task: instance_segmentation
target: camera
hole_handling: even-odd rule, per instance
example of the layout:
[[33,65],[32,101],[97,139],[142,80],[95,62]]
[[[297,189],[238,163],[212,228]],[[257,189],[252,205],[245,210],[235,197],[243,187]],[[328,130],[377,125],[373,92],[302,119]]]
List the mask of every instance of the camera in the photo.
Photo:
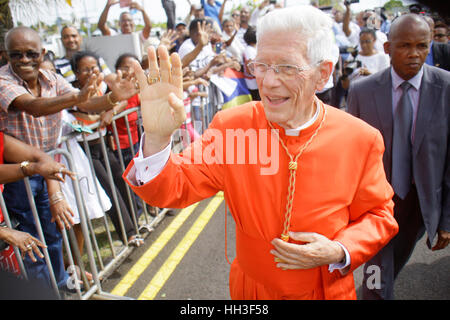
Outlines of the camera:
[[345,0],[344,3],[345,5],[349,5],[353,3],[359,3],[359,0]]
[[272,4],[276,4],[277,0],[270,0],[269,3]]
[[361,61],[357,60],[353,60],[346,65],[343,70],[343,75],[347,76],[351,75],[354,71],[354,70],[362,67],[362,65]]
[[357,46],[354,47],[350,46],[343,46],[339,47],[339,49],[340,54],[350,53],[354,58],[358,53]]

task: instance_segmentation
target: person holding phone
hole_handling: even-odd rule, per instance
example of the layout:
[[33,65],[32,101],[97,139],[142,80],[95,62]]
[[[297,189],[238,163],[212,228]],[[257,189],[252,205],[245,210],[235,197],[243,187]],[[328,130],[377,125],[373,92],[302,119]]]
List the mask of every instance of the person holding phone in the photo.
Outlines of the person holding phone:
[[142,44],[150,37],[151,29],[151,22],[149,17],[142,6],[135,2],[120,0],[108,0],[106,4],[104,9],[101,14],[98,23],[98,27],[101,31],[102,35],[106,36],[114,35],[112,30],[107,26],[107,20],[110,8],[114,5],[120,3],[120,7],[129,7],[131,11],[125,11],[120,14],[119,21],[120,30],[122,34],[130,34],[136,31],[135,28],[135,24],[132,13],[133,10],[140,11],[142,15],[144,22],[144,26],[143,30],[139,34],[139,38]]

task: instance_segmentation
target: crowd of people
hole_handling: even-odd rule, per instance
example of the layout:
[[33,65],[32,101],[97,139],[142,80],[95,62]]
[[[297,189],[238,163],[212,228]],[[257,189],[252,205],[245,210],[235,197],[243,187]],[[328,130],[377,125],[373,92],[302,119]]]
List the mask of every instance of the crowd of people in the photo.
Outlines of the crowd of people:
[[[82,49],[83,38],[75,26],[67,25],[61,29],[61,40],[65,50],[64,56],[56,57],[44,49],[39,34],[29,27],[15,27],[6,33],[0,78],[0,157],[1,183],[6,183],[2,192],[10,218],[14,218],[16,230],[0,227],[0,241],[20,249],[28,276],[49,285],[50,275],[40,250],[44,245],[40,242],[22,178],[29,177],[34,199],[58,286],[65,291],[68,279],[60,229],[74,228],[78,251],[83,252],[84,240],[71,179],[62,180],[61,175],[69,174],[75,180],[62,158],[51,159],[44,153],[66,145],[60,138],[73,131],[76,125],[85,126],[99,121],[99,128],[82,139],[73,139],[67,143],[75,160],[75,174],[86,177],[84,190],[97,190],[98,194],[85,192],[87,217],[94,219],[108,214],[124,245],[139,246],[144,242],[135,223],[144,209],[141,200],[129,202],[120,161],[127,167],[137,152],[136,167],[142,168],[151,142],[140,137],[138,113],[133,112],[112,123],[114,117],[128,109],[152,104],[152,87],[164,83],[162,60],[172,60],[173,69],[180,68],[182,75],[180,100],[185,118],[172,124],[152,122],[164,118],[147,111],[141,115],[147,138],[151,128],[169,127],[165,132],[178,128],[183,128],[188,139],[182,139],[183,149],[201,136],[210,125],[223,130],[215,117],[218,112],[243,103],[250,103],[256,110],[264,109],[268,120],[280,129],[294,129],[314,120],[330,117],[328,121],[342,121],[364,132],[360,142],[375,146],[367,151],[375,169],[361,167],[361,174],[367,175],[367,181],[342,180],[361,184],[357,199],[341,194],[346,199],[352,199],[352,219],[375,219],[361,201],[373,204],[384,218],[385,235],[368,232],[366,240],[370,244],[370,255],[359,255],[362,249],[353,243],[351,231],[343,234],[336,249],[328,239],[319,241],[324,248],[332,248],[333,257],[324,257],[321,262],[337,266],[343,276],[376,254],[368,263],[378,265],[384,270],[382,288],[378,290],[365,289],[364,298],[393,299],[393,281],[414,248],[416,241],[427,231],[431,243],[438,234],[434,249],[444,249],[450,241],[449,142],[448,107],[448,93],[450,58],[448,29],[443,18],[411,12],[396,18],[383,10],[376,9],[353,13],[349,1],[328,13],[304,7],[318,21],[313,23],[296,6],[297,18],[279,3],[265,0],[253,10],[245,6],[227,13],[227,0],[219,1],[204,0],[192,6],[183,21],[176,21],[174,0],[161,0],[167,15],[167,29],[156,41],[152,40],[151,14],[134,1],[120,16],[117,33],[108,22],[109,9],[120,1],[108,0],[97,22],[103,36],[135,33],[134,11],[141,12],[145,26],[138,34],[142,47],[142,60],[133,52],[118,55],[114,66],[109,66],[97,53]],[[129,185],[146,184],[135,193],[145,199],[151,212],[158,207],[178,207],[210,195],[211,189],[224,190],[218,168],[205,168],[213,177],[193,172],[191,177],[211,187],[183,195],[183,199],[165,199],[172,185],[165,177],[151,181],[161,172],[141,180],[148,173],[143,172],[127,178]],[[264,277],[275,274],[288,288],[291,278],[274,271],[256,271],[246,256],[252,251],[240,242],[242,264],[233,266],[232,298],[246,299],[257,296],[269,299],[282,297]],[[411,169],[406,173],[397,173],[395,150],[406,143],[397,141],[397,128],[391,117],[402,98],[400,82],[417,78],[411,94],[413,115],[409,129],[409,158],[400,158]],[[279,118],[270,106],[286,98],[273,87],[279,86],[278,79],[304,103],[313,101],[313,95],[328,106],[347,111],[380,130],[383,138],[340,114],[321,106],[296,113],[296,107]],[[297,84],[285,82],[305,70],[294,63],[306,62],[321,70],[318,77],[308,75],[317,87],[289,88]],[[319,60],[313,62],[295,28],[327,48]],[[297,269],[297,262],[284,243],[273,242],[282,268]],[[245,224],[237,212],[260,212],[275,206],[267,202],[265,209],[241,206],[243,195],[229,198],[236,221]],[[288,292],[287,297],[329,298],[353,298],[350,281],[343,281],[350,291],[345,293],[316,292],[312,296]],[[12,247],[0,251],[0,266],[18,272]],[[434,118],[424,110],[424,96],[436,99]],[[248,230],[240,230],[240,237],[258,246],[246,226]],[[363,183],[377,185],[381,194],[369,194]],[[423,137],[427,121],[441,123]],[[396,222],[392,218],[391,191],[388,182],[393,185]],[[287,19],[287,28],[270,20],[260,23],[266,18]],[[365,102],[373,89],[380,87],[373,99],[374,107]],[[397,185],[397,176],[408,176],[407,187]],[[326,199],[303,199],[321,208]],[[164,86],[158,97],[172,103]],[[344,134],[324,125],[323,134]],[[237,170],[221,173],[246,177],[248,173]],[[292,43],[298,50],[299,59],[286,48]],[[101,149],[104,137],[108,142],[106,156]],[[311,242],[298,235],[291,235],[293,240]],[[88,154],[93,161],[93,173],[86,160]],[[329,187],[316,184],[318,194]],[[408,225],[412,212],[416,223],[413,227]],[[275,77],[268,80],[269,69],[273,69]],[[342,199],[334,199],[336,206],[343,206]],[[387,182],[379,174],[385,167]],[[168,150],[165,143],[153,149]],[[164,196],[157,197],[152,190],[160,190]],[[303,276],[296,282],[309,285]],[[440,86],[437,93],[429,81]],[[118,140],[112,135],[114,126],[118,134]],[[259,282],[270,286],[262,291]],[[339,174],[350,173],[345,166]],[[310,276],[316,280],[318,274],[311,271]],[[284,195],[274,195],[275,199],[284,199]],[[157,142],[168,141],[163,135]],[[404,53],[410,48],[418,53]],[[167,193],[160,185],[167,183]],[[246,112],[235,116],[249,117]],[[326,223],[315,219],[312,224]],[[5,222],[0,211],[0,223]],[[256,279],[249,281],[247,273]],[[419,150],[418,141],[424,145]]]

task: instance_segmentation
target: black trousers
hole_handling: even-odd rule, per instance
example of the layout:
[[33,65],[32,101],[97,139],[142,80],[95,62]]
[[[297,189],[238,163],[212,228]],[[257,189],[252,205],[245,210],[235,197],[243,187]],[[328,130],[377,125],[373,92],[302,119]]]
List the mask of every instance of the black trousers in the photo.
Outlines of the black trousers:
[[[370,260],[364,265],[364,277],[362,286],[363,290],[363,300],[389,300],[394,299],[394,282],[397,276],[409,259],[415,247],[418,240],[424,235],[425,229],[416,188],[413,186],[403,201],[395,194],[393,199],[395,204],[394,209],[394,216],[399,226],[399,233],[382,249]],[[375,271],[374,267],[378,267],[380,272],[380,284],[374,288],[372,275]]]
[[175,29],[176,11],[176,6],[174,1],[172,0],[161,0],[163,8],[164,8],[167,18],[167,29]]

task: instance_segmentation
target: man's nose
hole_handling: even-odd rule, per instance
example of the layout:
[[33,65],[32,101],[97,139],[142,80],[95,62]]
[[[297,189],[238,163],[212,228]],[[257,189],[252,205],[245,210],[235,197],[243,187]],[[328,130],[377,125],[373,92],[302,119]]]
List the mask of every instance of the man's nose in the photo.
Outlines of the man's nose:
[[271,86],[271,87],[279,85],[279,74],[272,68],[268,68],[265,74],[264,73],[263,84],[266,86]]
[[21,58],[18,60],[22,63],[26,63],[32,61],[32,59],[28,57],[26,53],[22,53]]

